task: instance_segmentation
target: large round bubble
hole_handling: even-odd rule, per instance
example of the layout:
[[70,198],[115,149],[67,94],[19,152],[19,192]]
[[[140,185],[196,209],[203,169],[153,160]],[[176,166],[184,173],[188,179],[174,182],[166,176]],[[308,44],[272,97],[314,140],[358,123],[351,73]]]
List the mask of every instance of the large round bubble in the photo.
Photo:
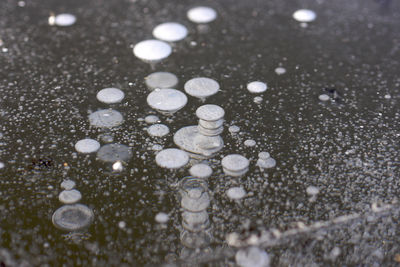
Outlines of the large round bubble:
[[110,109],[103,109],[105,110],[100,110],[93,113],[89,115],[89,121],[91,125],[96,127],[103,128],[110,128],[118,126],[122,124],[123,122],[123,117],[120,112]]
[[119,144],[107,144],[100,148],[100,149],[97,153],[97,158],[103,161],[108,162],[114,163],[117,161],[122,161],[126,162],[132,157],[132,153],[131,148],[125,145]]
[[77,231],[85,228],[89,226],[92,222],[94,218],[93,212],[90,208],[85,205],[79,204],[74,204],[72,205],[65,205],[61,207],[55,211],[52,217],[52,221],[54,225],[58,228],[62,230],[71,231]]

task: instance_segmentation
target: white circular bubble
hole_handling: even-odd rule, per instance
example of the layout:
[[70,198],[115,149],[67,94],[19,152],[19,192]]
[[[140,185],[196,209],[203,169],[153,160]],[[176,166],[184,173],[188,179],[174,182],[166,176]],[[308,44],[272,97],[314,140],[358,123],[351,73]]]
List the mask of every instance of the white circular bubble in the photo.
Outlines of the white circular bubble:
[[65,27],[70,26],[74,24],[75,24],[76,20],[76,16],[72,15],[74,14],[62,13],[64,14],[59,14],[55,16],[54,20],[54,24],[58,26]]
[[70,189],[72,190],[66,190],[62,191],[59,195],[59,201],[65,204],[73,204],[81,200],[82,196],[80,192],[79,191],[75,189]]
[[187,102],[187,98],[185,94],[175,89],[159,89],[161,90],[156,90],[150,93],[147,98],[147,102],[149,106],[157,110],[167,112],[173,112],[177,111],[185,106]]
[[206,121],[217,121],[223,118],[225,114],[225,113],[224,109],[217,105],[211,104],[207,104],[199,107],[196,111],[196,116],[200,119]]
[[269,267],[270,265],[270,260],[269,256],[265,251],[260,249],[260,248],[252,246],[252,247],[241,249],[236,253],[235,258],[237,264],[241,267]]
[[250,93],[261,93],[266,91],[267,89],[267,84],[263,82],[258,81],[254,81],[247,84],[247,88]]
[[232,199],[237,200],[241,199],[246,196],[246,194],[245,190],[241,187],[233,187],[229,189],[228,189],[226,193],[229,198]]
[[122,161],[127,162],[132,156],[132,152],[130,147],[120,144],[107,144],[100,148],[98,152],[97,153],[97,158],[103,161],[108,162],[114,163],[118,161]]
[[311,196],[317,195],[319,192],[320,191],[318,187],[312,186],[308,186],[306,189],[306,193]]
[[149,75],[145,78],[145,82],[148,87],[153,90],[157,88],[163,89],[168,88],[173,88],[178,84],[178,80],[177,76],[171,73],[167,72],[156,72]]
[[244,145],[248,147],[252,147],[256,146],[256,141],[254,140],[249,139],[244,141]]
[[198,6],[200,7],[195,7],[191,9],[187,12],[187,16],[190,21],[197,23],[208,23],[216,19],[217,17],[217,12],[212,8],[204,6]]
[[233,125],[229,127],[228,130],[230,133],[234,134],[240,132],[240,127],[236,126],[237,125]]
[[89,123],[93,126],[101,128],[110,128],[118,126],[122,124],[123,122],[123,117],[120,112],[110,109],[103,109],[105,110],[100,110],[93,113],[89,115]]
[[118,103],[120,102],[124,99],[125,95],[123,91],[117,88],[104,88],[98,92],[96,96],[99,101],[108,104]]
[[168,134],[169,134],[169,130],[168,126],[167,126],[163,124],[152,124],[147,130],[148,134],[151,136],[158,137],[162,137]]
[[264,152],[260,152],[258,155],[259,158],[265,160],[269,158],[270,158],[270,153],[263,151]]
[[100,147],[100,143],[97,141],[96,140],[87,138],[88,139],[83,139],[78,141],[75,145],[75,148],[77,152],[84,153],[92,153],[97,151]]
[[65,189],[66,190],[71,190],[75,187],[76,183],[74,181],[70,180],[64,180],[61,184],[61,188]]
[[212,79],[204,77],[197,77],[199,78],[194,78],[188,81],[184,84],[184,89],[186,93],[194,97],[201,98],[205,98],[215,94],[219,91],[220,87],[219,83],[216,81]]
[[202,178],[204,179],[210,177],[212,174],[212,169],[209,165],[200,163],[201,164],[196,164],[191,167],[189,171],[191,175],[198,178]]
[[167,223],[169,219],[169,215],[163,212],[160,212],[156,214],[155,219],[156,222],[162,224]]
[[6,165],[2,162],[0,162],[0,169],[4,168],[5,166]]
[[282,75],[286,73],[286,69],[282,67],[278,67],[275,69],[275,73],[278,75]]
[[223,168],[233,172],[240,172],[243,170],[247,169],[249,166],[249,160],[243,156],[238,154],[231,154],[224,157],[221,162]]
[[263,159],[261,158],[257,160],[257,166],[258,166],[263,169],[265,169],[272,168],[276,166],[276,160],[271,157],[270,157],[266,159]]
[[140,59],[146,62],[156,62],[162,60],[166,58],[171,54],[172,50],[171,46],[167,43],[162,41],[156,40],[150,39],[152,40],[147,40],[139,42],[139,43],[134,46],[133,51],[134,55]]
[[92,222],[94,218],[93,212],[90,208],[85,205],[79,204],[73,204],[71,205],[65,205],[61,207],[55,211],[52,217],[52,221],[54,225],[58,228],[62,230],[71,231],[77,231],[85,228],[89,226]]
[[326,101],[330,100],[330,96],[326,94],[320,94],[322,95],[318,95],[320,96],[318,97],[320,101],[326,102]]
[[315,20],[317,16],[315,12],[311,10],[307,9],[302,9],[295,11],[292,15],[294,19],[300,22],[311,22]]
[[119,172],[123,170],[123,166],[122,162],[118,160],[118,161],[115,162],[112,166],[113,171]]
[[148,124],[152,124],[156,123],[160,121],[159,117],[155,115],[149,115],[145,117],[145,122]]
[[180,168],[184,166],[189,162],[189,158],[188,154],[184,151],[179,149],[172,148],[168,148],[161,151],[156,155],[156,163],[161,167],[171,169],[175,169]]
[[155,27],[152,32],[154,37],[161,40],[170,42],[174,42],[179,41],[183,39],[187,36],[188,32],[187,28],[183,25],[175,22],[166,22],[168,23],[163,23]]

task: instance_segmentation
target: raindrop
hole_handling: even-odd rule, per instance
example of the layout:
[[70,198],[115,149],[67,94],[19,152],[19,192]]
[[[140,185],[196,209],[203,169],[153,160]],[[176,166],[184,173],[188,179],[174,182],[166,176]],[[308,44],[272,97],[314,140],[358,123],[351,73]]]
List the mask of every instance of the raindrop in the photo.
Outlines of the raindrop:
[[142,41],[135,45],[133,49],[133,52],[135,56],[144,61],[149,63],[154,62],[160,61],[166,58],[171,54],[172,50],[171,46],[167,43],[162,41],[151,39],[153,40],[148,40]]
[[123,122],[123,117],[120,112],[110,109],[103,109],[105,110],[100,110],[93,113],[89,115],[89,121],[91,125],[96,127],[103,128],[110,128],[118,126],[122,124]]
[[123,100],[125,95],[123,91],[117,88],[104,88],[97,93],[97,99],[101,102],[108,104],[118,103],[122,101]]
[[316,18],[316,14],[314,11],[306,9],[302,9],[295,11],[293,14],[293,18],[298,21],[301,22],[311,22],[315,20]]
[[329,95],[325,94],[320,94],[322,95],[318,95],[320,96],[318,97],[320,101],[324,101],[325,102],[329,100],[330,99]]
[[244,145],[248,147],[252,147],[256,146],[256,141],[255,140],[247,139],[249,140],[245,140]]
[[196,164],[191,167],[189,171],[192,176],[195,177],[204,179],[210,177],[212,174],[212,170],[210,166],[209,165],[200,163],[201,164]]
[[127,162],[132,156],[132,152],[130,147],[120,144],[107,144],[100,148],[98,152],[97,153],[97,158],[103,161],[108,162],[114,163],[117,161],[122,161]]
[[61,207],[55,211],[52,217],[52,221],[54,225],[58,228],[62,230],[71,231],[77,231],[85,228],[89,226],[92,222],[94,218],[93,212],[90,208],[85,205],[79,204],[74,204],[72,205],[65,205]]
[[161,167],[171,169],[175,169],[180,168],[186,165],[189,161],[189,157],[187,153],[186,152],[179,149],[172,148],[168,148],[161,151],[156,155],[156,163]]
[[70,189],[72,190],[66,190],[62,191],[59,195],[59,201],[65,204],[73,204],[81,200],[82,196],[80,192],[79,191],[75,189]]
[[74,181],[70,180],[64,180],[61,184],[61,188],[65,189],[66,190],[71,190],[75,187],[76,183]]
[[187,16],[189,19],[191,21],[195,23],[208,23],[216,19],[217,15],[217,12],[212,8],[203,6],[199,6],[191,9],[187,12]]
[[185,83],[184,88],[185,92],[191,96],[203,99],[210,96],[215,94],[219,91],[220,87],[219,83],[216,81],[212,79],[204,77],[197,77],[199,78],[194,78],[190,80]]
[[233,187],[229,189],[228,189],[226,193],[229,198],[234,200],[238,200],[243,198],[244,196],[245,198],[246,193],[244,189],[240,187]]
[[188,32],[186,27],[183,25],[178,23],[172,22],[168,22],[159,25],[154,28],[153,32],[153,36],[158,39],[169,42],[174,42],[179,41],[183,39],[187,36]]
[[147,98],[147,102],[149,106],[159,111],[164,112],[168,112],[172,113],[177,111],[185,106],[187,102],[187,98],[185,94],[175,89],[159,89],[161,90],[156,90],[150,93]]
[[156,123],[160,121],[159,117],[155,115],[149,115],[145,117],[145,122],[148,124],[152,124]]
[[158,137],[162,137],[168,134],[169,132],[169,127],[163,124],[152,124],[147,130],[148,134],[151,136]]
[[282,75],[286,73],[286,69],[282,67],[278,67],[275,69],[275,73],[278,75]]
[[84,153],[92,153],[97,151],[100,147],[100,143],[97,141],[96,140],[87,138],[88,139],[83,139],[79,141],[75,144],[75,148],[77,152]]
[[167,223],[169,219],[169,215],[163,212],[160,212],[156,214],[155,219],[156,222],[162,224]]
[[231,154],[224,157],[221,162],[223,169],[223,170],[226,175],[235,176],[240,176],[244,174],[248,171],[249,164],[249,160],[243,156],[238,154]]
[[270,260],[269,256],[265,251],[260,249],[257,247],[252,246],[248,248],[242,249],[237,252],[235,256],[236,263],[241,267],[266,267],[270,266]]
[[70,26],[74,24],[75,24],[76,20],[76,16],[66,13],[62,13],[64,14],[59,14],[54,17],[54,24],[58,26],[65,27]]
[[254,81],[247,84],[247,88],[250,93],[261,93],[266,91],[267,89],[267,84],[263,82],[258,81]]
[[149,89],[153,90],[157,88],[163,89],[168,88],[173,88],[178,84],[178,80],[177,76],[171,73],[167,72],[156,72],[149,75],[145,78],[145,82]]

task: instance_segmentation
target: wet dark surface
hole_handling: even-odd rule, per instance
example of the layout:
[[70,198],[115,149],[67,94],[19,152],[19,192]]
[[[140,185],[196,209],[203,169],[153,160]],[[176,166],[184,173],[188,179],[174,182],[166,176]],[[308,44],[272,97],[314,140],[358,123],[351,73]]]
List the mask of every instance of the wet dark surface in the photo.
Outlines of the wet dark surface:
[[[244,237],[274,228],[283,231],[298,227],[295,222],[309,224],[351,214],[368,214],[349,223],[294,237],[275,245],[260,245],[270,254],[273,266],[396,266],[400,263],[399,206],[396,202],[399,194],[400,84],[400,1],[347,1],[161,1],[26,1],[24,6],[18,1],[2,0],[0,4],[0,94],[0,118],[1,122],[0,159],[6,166],[0,170],[0,263],[5,266],[32,265],[136,266],[162,264],[168,262],[190,266],[200,262],[214,266],[233,266],[236,248],[227,246],[226,235],[235,231]],[[188,105],[171,117],[158,114],[162,122],[171,128],[167,138],[149,138],[142,118],[155,113],[145,102],[148,92],[143,79],[153,71],[168,71],[176,74],[180,81],[177,89],[183,90],[183,83],[196,76],[211,77],[220,83],[221,91],[205,101],[225,108],[224,150],[209,162],[214,172],[207,182],[212,203],[209,208],[211,243],[200,251],[188,251],[181,242],[182,222],[177,183],[188,174],[188,167],[173,171],[161,169],[155,164],[155,153],[150,149],[154,143],[173,148],[172,136],[180,127],[198,124],[194,112],[203,102],[189,96]],[[97,101],[96,92],[105,87],[120,87],[126,94],[124,102],[110,106],[124,115],[124,125],[109,131],[115,142],[132,147],[133,155],[121,173],[113,173],[110,166],[96,159],[96,154],[85,155],[75,152],[74,143],[88,136],[101,142],[101,131],[89,126],[88,113],[109,107]],[[62,205],[58,200],[61,182],[67,178],[74,180],[83,196],[81,202],[94,210],[94,223],[85,231],[73,234],[60,231],[52,225],[51,216]],[[188,27],[190,34],[186,39],[174,45],[173,55],[153,68],[134,57],[131,47],[139,41],[151,38],[152,29],[161,22],[176,21]],[[238,152],[251,160],[249,172],[242,178],[224,177],[220,163],[221,156]],[[218,19],[207,26],[197,26],[186,18],[187,9],[200,4],[217,9]],[[64,28],[47,25],[50,12],[77,15],[77,24]],[[292,18],[292,13],[301,7],[316,11],[317,19],[304,28]],[[255,95],[246,91],[246,84],[254,80],[264,81],[269,84],[260,104],[253,102]],[[276,168],[262,172],[254,165],[260,151],[268,151],[277,162]],[[235,202],[226,197],[225,190],[240,184],[249,194],[245,199]],[[388,213],[370,216],[372,203],[393,203]],[[166,226],[155,223],[154,216],[160,212],[169,213],[170,219]],[[317,186],[321,192],[311,202],[305,190],[309,186]],[[233,136],[226,130],[231,124],[241,127],[240,134]],[[257,147],[244,147],[245,139],[255,139]],[[317,97],[325,92],[332,99],[322,103]],[[283,66],[287,72],[278,76],[273,69]]]

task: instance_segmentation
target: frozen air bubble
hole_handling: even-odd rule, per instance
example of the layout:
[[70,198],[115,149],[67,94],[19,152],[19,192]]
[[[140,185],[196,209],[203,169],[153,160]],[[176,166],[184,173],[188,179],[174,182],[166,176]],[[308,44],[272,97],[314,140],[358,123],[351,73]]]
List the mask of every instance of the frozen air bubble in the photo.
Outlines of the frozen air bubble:
[[209,165],[201,163],[200,164],[196,164],[191,167],[189,171],[191,175],[198,178],[202,178],[204,179],[210,177],[212,174],[212,169]]
[[286,73],[286,69],[282,67],[279,67],[275,68],[275,73],[278,75],[282,75]]
[[261,93],[266,91],[267,89],[267,84],[263,82],[258,81],[254,81],[247,84],[247,88],[250,93]]
[[295,11],[292,15],[294,19],[300,22],[311,22],[315,20],[316,18],[316,14],[314,11],[306,9],[302,9]]
[[149,89],[153,90],[157,88],[163,89],[168,88],[173,88],[178,84],[178,80],[177,76],[171,73],[167,72],[156,72],[149,75],[145,78],[145,82]]
[[76,183],[74,181],[70,180],[64,180],[61,184],[61,188],[65,189],[66,190],[71,190],[75,187]]
[[264,152],[260,152],[258,155],[259,158],[265,160],[269,158],[270,158],[270,153],[268,152],[262,151]]
[[233,176],[240,176],[247,172],[249,165],[249,160],[243,156],[238,154],[231,154],[224,157],[221,162],[222,167],[225,174]]
[[147,98],[147,102],[149,106],[159,111],[166,112],[175,112],[179,110],[185,106],[187,102],[187,98],[185,94],[175,89],[159,89],[161,90],[156,90],[150,93]]
[[66,190],[62,191],[59,195],[59,201],[65,204],[73,204],[81,200],[82,196],[80,192],[79,191],[75,189],[70,189],[72,190]]
[[97,153],[97,158],[105,162],[109,162],[114,163],[117,161],[122,161],[127,162],[132,156],[132,152],[130,147],[120,144],[107,144],[100,148],[98,152]]
[[155,144],[150,148],[154,151],[159,151],[163,149],[163,146],[159,144]]
[[306,189],[306,193],[311,196],[314,196],[318,194],[319,192],[319,188],[314,186],[308,186]]
[[171,169],[175,169],[180,168],[186,165],[189,161],[189,157],[187,153],[186,152],[179,149],[172,148],[168,148],[161,151],[156,155],[156,163],[161,167]]
[[229,127],[228,130],[231,134],[235,134],[240,132],[240,127],[236,126],[237,125],[233,125]]
[[217,105],[210,104],[206,104],[199,107],[196,111],[196,116],[200,119],[206,121],[211,121],[211,122],[220,120],[224,117],[225,113],[224,109]]
[[182,224],[183,228],[192,232],[198,232],[206,229],[210,225],[209,218],[208,214],[206,210],[205,210],[198,212],[194,212],[184,211],[182,214]]
[[147,131],[150,136],[157,137],[162,137],[168,134],[169,134],[169,130],[168,126],[167,126],[163,124],[152,124],[147,130]]
[[219,91],[220,87],[218,82],[212,79],[204,77],[197,77],[199,78],[194,78],[188,81],[184,84],[184,89],[186,93],[194,97],[202,99],[211,96],[215,94]]
[[123,169],[123,165],[121,161],[116,161],[112,166],[113,171],[117,172],[121,172]]
[[241,187],[233,187],[229,189],[228,189],[226,193],[229,198],[234,200],[238,200],[244,198],[246,194],[245,190]]
[[134,46],[133,51],[134,55],[145,62],[149,62],[148,63],[160,61],[166,58],[171,54],[172,50],[171,46],[167,43],[162,41],[151,39],[152,40],[147,40],[139,42],[139,43]]
[[254,140],[249,139],[244,141],[244,145],[248,147],[252,147],[256,146],[256,141]]
[[[54,19],[49,18],[49,24],[51,25],[55,25],[63,27],[72,26],[76,21],[76,16],[72,14],[64,13],[63,14],[59,14],[54,17],[52,18]],[[53,24],[51,24],[51,23],[53,19]]]
[[152,32],[154,37],[160,40],[166,41],[169,42],[174,42],[179,41],[183,39],[187,36],[188,32],[186,27],[183,25],[178,23],[172,22],[166,22],[168,23],[163,23],[155,27]]
[[96,96],[99,101],[108,104],[118,103],[120,102],[124,99],[125,95],[123,91],[117,88],[104,88],[98,92]]
[[85,205],[79,204],[74,204],[70,205],[65,205],[61,207],[55,211],[52,217],[53,225],[62,230],[71,231],[77,231],[85,228],[89,226],[92,222],[94,218],[93,212],[90,208]]
[[266,159],[261,159],[261,158],[257,160],[257,166],[258,166],[263,169],[265,169],[272,168],[276,166],[276,160],[271,157],[270,157]]
[[155,221],[158,223],[163,224],[167,223],[169,219],[169,215],[163,212],[158,212],[160,213],[157,213],[155,217]]
[[187,16],[189,20],[195,23],[203,24],[204,23],[208,23],[216,19],[217,17],[217,12],[212,8],[204,6],[198,6],[200,7],[195,7],[191,9],[187,12]]
[[96,127],[103,128],[110,128],[118,126],[122,124],[123,122],[123,117],[121,113],[115,110],[109,109],[103,109],[105,110],[100,110],[93,113],[89,115],[89,121],[91,125]]
[[83,139],[78,141],[75,145],[75,148],[77,152],[84,153],[92,153],[97,151],[100,147],[100,143],[97,141],[96,140],[87,138],[88,139]]
[[252,246],[247,248],[241,249],[236,253],[235,258],[237,264],[241,267],[269,267],[270,265],[270,260],[269,256],[265,251],[260,249],[257,247]]
[[181,207],[188,211],[195,212],[199,212],[205,210],[210,204],[210,199],[208,193],[199,188],[193,188],[188,190],[181,200]]
[[320,101],[326,102],[326,101],[330,100],[330,96],[326,94],[320,94],[322,95],[318,95],[320,96],[318,97]]
[[148,124],[152,124],[156,123],[160,121],[159,117],[155,115],[149,115],[145,117],[145,122]]
[[6,165],[2,162],[0,162],[0,169],[3,169],[5,166]]

